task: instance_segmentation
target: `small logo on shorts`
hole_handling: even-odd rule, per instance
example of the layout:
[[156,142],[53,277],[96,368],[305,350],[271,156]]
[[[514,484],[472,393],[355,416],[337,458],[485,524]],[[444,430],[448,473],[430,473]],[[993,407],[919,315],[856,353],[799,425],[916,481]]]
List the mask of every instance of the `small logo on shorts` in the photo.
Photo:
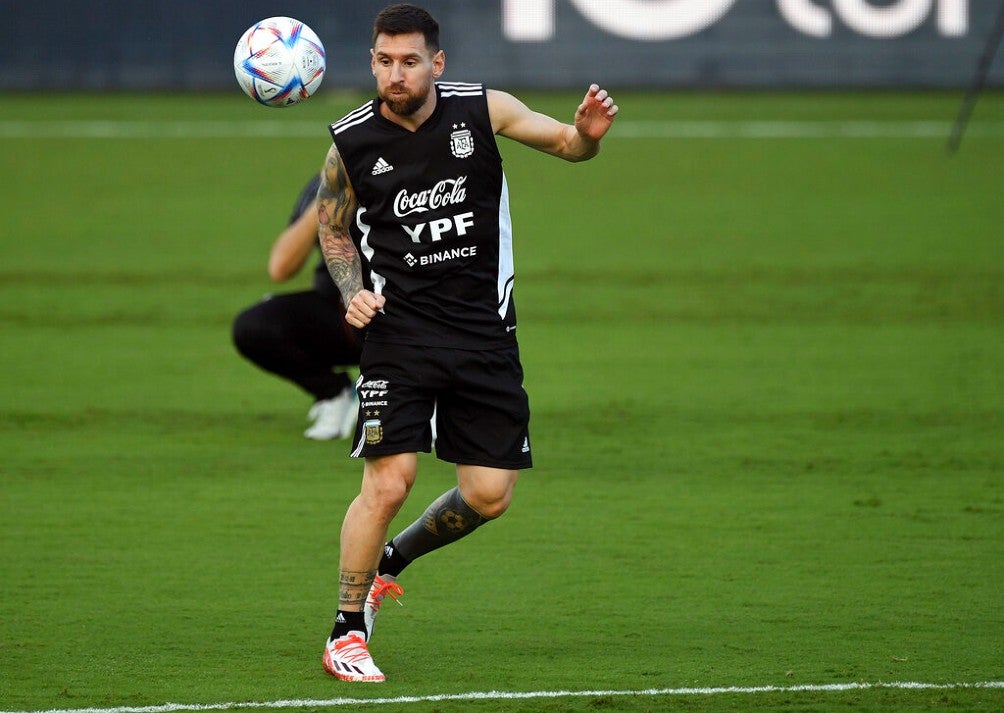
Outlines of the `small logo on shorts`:
[[357,391],[360,399],[367,400],[384,397],[389,393],[389,382],[385,380],[376,379],[378,380],[369,380],[363,383],[358,387]]
[[528,453],[530,450],[529,441],[528,443],[528,438],[525,438],[523,444],[522,449],[521,449],[523,453]]
[[381,421],[378,419],[364,421],[364,431],[366,443],[370,445],[374,445],[379,443],[382,441],[383,433]]

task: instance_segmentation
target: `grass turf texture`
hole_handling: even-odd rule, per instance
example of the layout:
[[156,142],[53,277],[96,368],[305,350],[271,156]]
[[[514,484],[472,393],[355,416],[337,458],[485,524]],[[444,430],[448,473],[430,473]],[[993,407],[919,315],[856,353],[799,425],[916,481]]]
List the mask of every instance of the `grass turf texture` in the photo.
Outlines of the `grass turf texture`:
[[[900,681],[955,683],[1002,680],[1004,556],[1004,212],[999,179],[1004,139],[973,136],[950,158],[941,139],[609,139],[595,163],[572,167],[503,141],[516,229],[517,298],[537,468],[523,476],[510,514],[465,542],[425,558],[405,573],[405,607],[385,610],[372,649],[389,681],[376,687],[342,685],[322,673],[319,654],[335,608],[338,528],[344,508],[357,491],[360,467],[344,446],[304,441],[306,396],[243,363],[229,344],[229,322],[237,311],[269,290],[303,287],[268,285],[264,260],[300,186],[328,149],[324,126],[364,97],[324,95],[279,114],[235,97],[4,97],[0,122],[58,120],[317,122],[317,136],[276,138],[4,138],[0,276],[3,388],[0,392],[0,710],[421,695],[475,691],[600,690]],[[1002,690],[872,691],[414,703],[408,711],[730,710],[1000,710]],[[621,120],[950,120],[958,105],[955,95],[663,95],[620,95]],[[395,530],[452,482],[452,468],[429,457]],[[525,97],[534,107],[569,117],[579,96]],[[989,94],[978,105],[974,123],[1004,121],[1004,97]]]

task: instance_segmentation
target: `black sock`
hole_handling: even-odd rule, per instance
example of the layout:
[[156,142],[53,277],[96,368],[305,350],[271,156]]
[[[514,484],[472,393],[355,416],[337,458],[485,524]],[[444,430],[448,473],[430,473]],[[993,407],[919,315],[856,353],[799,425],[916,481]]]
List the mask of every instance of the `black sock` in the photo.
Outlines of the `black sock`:
[[345,635],[351,631],[366,633],[363,611],[358,612],[338,610],[336,617],[336,622],[330,638],[333,640]]
[[400,575],[401,571],[412,562],[403,556],[394,544],[392,540],[385,545],[382,557],[378,567],[378,574],[384,574],[396,577]]

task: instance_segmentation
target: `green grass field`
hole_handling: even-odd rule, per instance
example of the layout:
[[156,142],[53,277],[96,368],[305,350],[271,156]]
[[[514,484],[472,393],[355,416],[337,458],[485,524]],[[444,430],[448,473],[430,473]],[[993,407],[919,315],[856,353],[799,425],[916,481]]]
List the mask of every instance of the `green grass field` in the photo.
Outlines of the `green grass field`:
[[[266,292],[304,286],[268,284],[265,257],[302,183],[328,150],[325,124],[362,102],[363,96],[322,95],[293,110],[263,110],[234,92],[227,96],[4,97],[0,110],[3,221],[0,225],[0,712],[257,702],[292,711],[377,708],[334,699],[393,699],[381,708],[419,713],[466,711],[1002,710],[1004,688],[962,685],[1004,681],[1004,515],[1004,95],[983,96],[959,155],[947,156],[944,143],[960,97],[953,94],[618,94],[622,114],[597,161],[572,166],[503,142],[516,228],[517,296],[537,467],[523,476],[510,514],[457,545],[418,561],[404,576],[405,606],[385,608],[372,651],[389,679],[383,686],[345,685],[324,675],[319,658],[336,606],[337,528],[361,475],[344,442],[318,444],[302,439],[308,397],[241,361],[228,341],[231,317]],[[410,521],[453,480],[452,468],[428,456],[397,526]],[[405,697],[486,692],[588,692],[553,698],[414,701]],[[528,96],[531,105],[569,119],[579,96]],[[787,136],[750,138],[750,127],[764,127]],[[912,682],[944,686],[908,689],[877,685]]]

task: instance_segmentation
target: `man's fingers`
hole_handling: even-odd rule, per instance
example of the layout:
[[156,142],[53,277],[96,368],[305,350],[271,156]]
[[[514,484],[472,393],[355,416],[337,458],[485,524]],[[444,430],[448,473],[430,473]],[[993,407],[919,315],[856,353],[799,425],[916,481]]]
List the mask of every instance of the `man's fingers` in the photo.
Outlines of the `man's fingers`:
[[616,115],[619,109],[610,95],[607,90],[601,88],[596,84],[592,84],[587,93],[585,100],[579,108],[580,112],[588,112],[593,105],[594,100],[604,110],[607,117],[612,117]]
[[385,296],[362,290],[353,297],[346,310],[346,321],[353,326],[360,328],[367,326],[376,314],[385,305]]

